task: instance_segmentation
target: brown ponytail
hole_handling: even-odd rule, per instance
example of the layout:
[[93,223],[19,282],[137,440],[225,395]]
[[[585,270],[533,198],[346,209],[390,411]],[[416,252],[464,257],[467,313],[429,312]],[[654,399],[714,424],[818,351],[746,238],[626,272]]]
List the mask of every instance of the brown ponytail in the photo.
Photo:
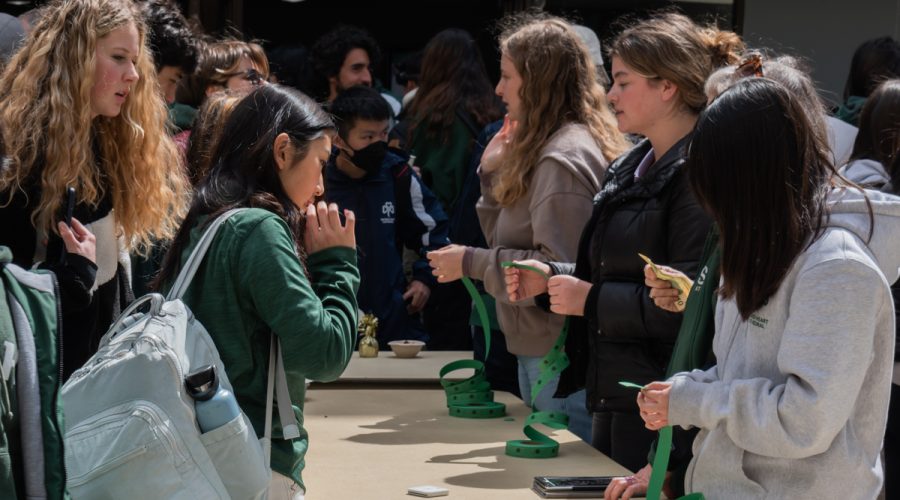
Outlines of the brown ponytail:
[[700,30],[700,34],[704,42],[710,53],[713,70],[725,66],[734,65],[740,62],[741,55],[745,49],[744,43],[736,33],[728,31],[723,31],[713,26],[708,26]]
[[738,35],[713,28],[701,28],[685,15],[672,12],[661,12],[626,29],[614,40],[609,55],[621,58],[623,62],[643,77],[669,80],[678,87],[680,99],[690,112],[697,114],[705,107],[707,99],[704,90],[704,84],[708,76],[719,66],[729,61],[737,62],[744,45]]

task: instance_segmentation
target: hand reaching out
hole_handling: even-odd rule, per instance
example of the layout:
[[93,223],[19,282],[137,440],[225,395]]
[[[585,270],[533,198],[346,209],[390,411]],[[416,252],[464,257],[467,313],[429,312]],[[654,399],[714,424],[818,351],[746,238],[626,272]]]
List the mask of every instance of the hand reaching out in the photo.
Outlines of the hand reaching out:
[[437,279],[438,283],[446,283],[458,280],[463,277],[462,268],[462,262],[467,246],[452,244],[436,250],[428,252],[427,256],[429,263],[433,270],[432,273]]

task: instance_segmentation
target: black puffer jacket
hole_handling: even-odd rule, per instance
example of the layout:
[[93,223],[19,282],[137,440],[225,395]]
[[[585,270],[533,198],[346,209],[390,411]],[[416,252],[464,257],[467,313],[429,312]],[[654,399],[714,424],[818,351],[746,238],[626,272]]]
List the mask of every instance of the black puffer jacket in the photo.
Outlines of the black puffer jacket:
[[[643,141],[615,161],[608,171],[602,189],[595,198],[593,213],[580,239],[577,262],[574,271],[575,276],[594,284],[587,298],[584,318],[573,318],[566,347],[572,365],[563,373],[558,392],[564,394],[587,387],[588,406],[591,411],[638,412],[634,391],[617,384],[623,380],[641,384],[663,379],[680,325],[681,315],[668,312],[655,306],[644,283],[643,262],[638,253],[648,256],[655,262],[673,267],[694,277],[711,220],[696,201],[683,168],[689,137],[684,137],[638,179],[634,178],[634,172],[651,147],[649,141]],[[565,266],[555,266],[557,271],[566,272]]]

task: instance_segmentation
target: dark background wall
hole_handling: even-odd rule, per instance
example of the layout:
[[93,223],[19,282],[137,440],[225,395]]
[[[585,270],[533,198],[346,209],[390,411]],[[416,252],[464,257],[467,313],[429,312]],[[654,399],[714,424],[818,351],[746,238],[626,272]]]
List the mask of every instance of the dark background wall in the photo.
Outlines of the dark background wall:
[[[186,14],[196,19],[206,32],[214,35],[235,34],[244,38],[259,40],[267,50],[281,44],[298,43],[310,48],[318,37],[338,23],[353,24],[367,29],[381,45],[385,56],[376,69],[376,75],[387,87],[391,81],[391,64],[408,54],[424,47],[430,37],[445,28],[454,27],[466,29],[476,38],[482,51],[490,75],[495,81],[498,74],[497,21],[507,14],[538,7],[554,14],[561,15],[595,30],[602,42],[606,42],[620,30],[616,21],[625,15],[641,16],[660,8],[674,7],[701,21],[715,21],[723,28],[738,29],[739,13],[743,0],[705,0],[690,2],[663,0],[383,0],[362,2],[334,0],[307,0],[296,2],[277,0],[175,0]],[[0,0],[0,11],[18,14],[46,1]]]
[[238,29],[248,38],[261,40],[267,49],[285,43],[299,43],[311,48],[315,40],[339,22],[364,27],[372,34],[383,48],[384,56],[375,74],[384,83],[390,82],[391,64],[408,54],[424,47],[431,36],[446,28],[463,28],[473,34],[480,46],[492,79],[497,78],[499,57],[496,46],[498,31],[497,23],[504,15],[540,6],[550,13],[564,16],[594,29],[602,41],[607,41],[619,31],[616,21],[623,15],[641,16],[660,8],[674,7],[703,22],[715,21],[723,28],[734,29],[737,17],[731,0],[691,2],[677,2],[662,0],[462,0],[403,0],[356,2],[328,0],[307,0],[299,2],[288,2],[277,0],[225,0],[181,0],[184,11],[197,17],[209,32],[226,33],[231,29]]

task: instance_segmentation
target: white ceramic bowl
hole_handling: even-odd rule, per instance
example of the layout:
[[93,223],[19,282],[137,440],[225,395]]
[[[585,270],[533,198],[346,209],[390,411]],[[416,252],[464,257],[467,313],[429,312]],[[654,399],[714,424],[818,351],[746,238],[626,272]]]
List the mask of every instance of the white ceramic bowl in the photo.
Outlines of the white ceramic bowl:
[[396,340],[388,343],[395,355],[401,358],[412,358],[417,356],[424,346],[424,342],[416,340]]

